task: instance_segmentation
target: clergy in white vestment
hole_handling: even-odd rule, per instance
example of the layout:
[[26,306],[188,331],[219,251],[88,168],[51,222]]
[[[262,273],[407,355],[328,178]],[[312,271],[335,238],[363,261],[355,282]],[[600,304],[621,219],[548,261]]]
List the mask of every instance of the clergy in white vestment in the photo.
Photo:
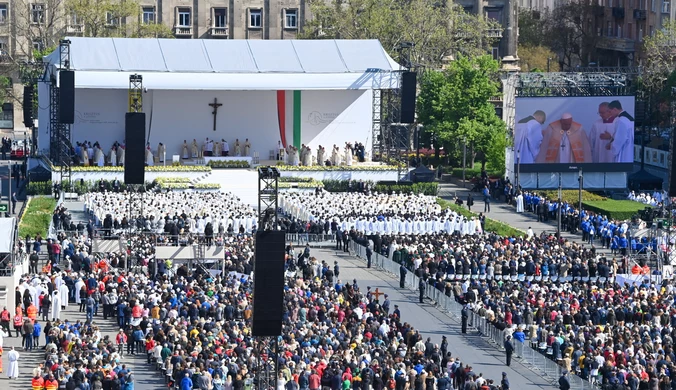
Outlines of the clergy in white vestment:
[[610,140],[611,147],[614,157],[614,162],[619,163],[629,163],[633,162],[634,157],[634,118],[623,109],[621,103],[616,100],[609,103],[609,108],[615,119],[615,131]]
[[196,139],[193,139],[191,147],[191,157],[194,158],[198,158],[199,156],[199,150],[198,145]]
[[533,164],[540,151],[540,147],[543,139],[542,126],[546,119],[546,115],[542,110],[538,110],[532,115],[522,119],[516,124],[514,134],[514,150],[519,153],[519,162],[522,164]]
[[322,166],[326,165],[325,164],[325,148],[323,148],[320,144],[317,151],[317,165]]
[[118,148],[117,155],[117,159],[118,165],[123,166],[125,163],[125,155],[126,151],[124,146],[119,146]]
[[188,159],[189,157],[189,148],[187,142],[187,140],[184,140],[184,142],[182,146],[182,158],[184,159]]
[[222,150],[223,144],[219,141],[215,140],[217,141],[214,141],[213,151],[213,155],[216,156],[221,156],[222,154]]
[[524,211],[524,198],[522,193],[519,193],[516,197],[516,212],[521,213],[525,212]]
[[65,283],[59,287],[59,291],[61,303],[61,309],[64,310],[68,307],[69,299],[69,290]]
[[599,105],[598,110],[599,119],[594,122],[590,131],[589,137],[592,153],[592,159],[594,163],[614,163],[612,150],[608,146],[610,143],[610,139],[602,139],[601,135],[605,133],[612,135],[614,135],[615,131],[614,119],[606,101]]
[[344,153],[344,160],[347,166],[352,166],[353,161],[352,150],[352,146],[348,143],[346,143]]
[[297,166],[301,165],[300,164],[299,149],[295,147],[293,147],[293,161],[292,165]]
[[158,145],[157,151],[159,160],[160,163],[164,163],[164,161],[166,153],[166,148],[163,143],[160,142]]
[[101,167],[105,166],[105,156],[102,150],[99,146],[95,146],[95,159],[97,167]]
[[115,146],[112,146],[109,155],[109,161],[112,167],[113,166],[117,166],[117,151]]
[[241,156],[241,145],[239,139],[236,139],[234,146],[234,152],[237,157]]
[[19,377],[19,361],[20,355],[15,349],[12,345],[11,349],[7,355],[8,357],[9,364],[7,372],[7,376],[11,379],[15,379]]
[[85,286],[85,285],[84,281],[80,278],[76,281],[75,286],[75,302],[78,304],[82,303],[81,302],[80,296],[79,292],[80,292],[83,286]]
[[54,290],[52,294],[52,298],[51,317],[53,320],[58,319],[60,318],[60,314],[62,309],[61,295],[58,291]]
[[230,148],[228,142],[223,139],[221,141],[222,150],[221,148],[221,156],[229,156],[230,150]]
[[146,147],[145,157],[147,166],[153,166],[154,164],[154,159],[152,151],[149,142]]
[[244,148],[244,156],[249,156],[250,152],[251,144],[248,138],[245,139]]

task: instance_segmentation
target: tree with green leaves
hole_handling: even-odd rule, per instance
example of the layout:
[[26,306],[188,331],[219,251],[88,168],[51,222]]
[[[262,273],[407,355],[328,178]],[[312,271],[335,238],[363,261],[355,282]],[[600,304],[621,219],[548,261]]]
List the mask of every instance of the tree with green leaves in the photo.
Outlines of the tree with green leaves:
[[484,169],[488,162],[492,169],[503,170],[505,166],[504,155],[508,141],[505,123],[496,114],[494,105],[488,100],[498,94],[500,83],[498,76],[499,64],[489,56],[470,58],[461,56],[449,64],[448,68],[442,71],[429,71],[424,73],[421,80],[417,106],[418,121],[423,125],[426,139],[434,139],[436,148],[442,147],[447,151],[456,152],[462,148],[463,142],[467,145],[469,152],[468,158],[472,164],[478,157]]
[[65,0],[70,21],[82,27],[84,37],[99,37],[170,38],[174,37],[170,28],[164,24],[154,23],[142,23],[140,19],[141,6],[139,2],[135,0],[118,1],[114,0]]
[[428,0],[313,0],[309,3],[313,18],[307,22],[300,37],[311,39],[378,39],[389,54],[397,60],[401,61],[398,49],[403,42],[410,42],[415,45],[409,52],[411,62],[433,68],[439,68],[452,56],[460,54],[470,56],[482,55],[488,52],[496,38],[488,38],[484,32],[491,29],[502,29],[499,24],[468,14],[458,5],[450,1]]

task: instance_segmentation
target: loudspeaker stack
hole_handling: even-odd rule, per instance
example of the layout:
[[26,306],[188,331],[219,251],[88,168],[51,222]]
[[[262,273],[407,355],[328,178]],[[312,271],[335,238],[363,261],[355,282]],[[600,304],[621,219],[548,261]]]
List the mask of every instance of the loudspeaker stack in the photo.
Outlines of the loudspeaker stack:
[[254,280],[253,315],[252,336],[281,336],[284,298],[285,233],[281,231],[260,231],[256,233],[255,250]]
[[125,120],[125,140],[126,144],[124,170],[124,180],[125,184],[144,184],[145,160],[145,113],[126,113]]
[[59,72],[59,122],[65,124],[74,124],[75,98],[75,75],[74,71],[65,70]]
[[404,72],[402,75],[401,100],[401,123],[414,123],[415,121],[416,96],[417,84],[417,77],[415,72]]

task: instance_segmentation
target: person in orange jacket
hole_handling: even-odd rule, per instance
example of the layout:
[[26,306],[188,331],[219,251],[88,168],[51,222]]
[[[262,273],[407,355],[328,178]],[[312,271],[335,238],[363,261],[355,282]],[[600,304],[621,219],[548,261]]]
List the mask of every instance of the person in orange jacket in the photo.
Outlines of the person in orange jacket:
[[54,374],[50,371],[48,379],[44,381],[44,386],[46,390],[57,390],[59,386],[59,382],[54,378]]
[[37,307],[32,303],[31,303],[26,310],[27,316],[31,321],[32,322],[34,322],[36,320],[38,312]]
[[45,382],[43,378],[38,374],[37,374],[32,378],[31,383],[32,390],[43,390]]

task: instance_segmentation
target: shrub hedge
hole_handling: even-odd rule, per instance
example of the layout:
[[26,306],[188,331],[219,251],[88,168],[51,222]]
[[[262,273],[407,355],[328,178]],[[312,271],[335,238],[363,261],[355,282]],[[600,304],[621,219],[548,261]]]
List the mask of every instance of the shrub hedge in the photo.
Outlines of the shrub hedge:
[[28,200],[28,203],[19,224],[19,237],[24,238],[28,235],[34,238],[39,233],[43,238],[47,237],[49,227],[54,210],[56,206],[56,200],[50,197],[33,197]]
[[[481,177],[481,170],[480,166],[473,168],[465,168],[465,180],[471,180]],[[444,173],[450,174],[454,177],[462,179],[463,168],[461,167],[459,168],[448,168],[444,169]],[[488,169],[487,172],[488,176],[492,178],[498,178],[503,177],[504,173],[503,171],[492,170]]]
[[609,219],[625,220],[630,219],[640,211],[650,206],[645,205],[645,204],[629,200],[623,200],[603,199],[605,200],[589,201],[583,201],[583,205],[584,209],[608,216]]
[[[572,204],[577,205],[579,201],[579,190],[563,190],[562,195],[563,201]],[[582,199],[583,203],[587,201],[601,201],[607,199],[604,197],[588,191],[584,190],[582,192]],[[555,201],[558,200],[558,190],[547,190],[545,191],[538,191],[538,195],[539,194],[547,199]]]

